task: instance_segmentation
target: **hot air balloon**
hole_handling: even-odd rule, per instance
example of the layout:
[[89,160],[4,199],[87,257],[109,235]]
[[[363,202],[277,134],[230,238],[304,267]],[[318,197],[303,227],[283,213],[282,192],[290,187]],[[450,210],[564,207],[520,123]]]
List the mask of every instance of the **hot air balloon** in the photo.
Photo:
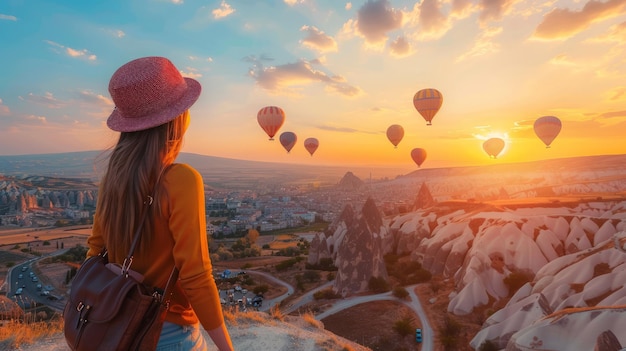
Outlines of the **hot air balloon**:
[[439,110],[442,105],[443,101],[443,97],[441,93],[436,89],[429,88],[420,90],[414,95],[413,100],[413,104],[416,109],[427,122],[427,125],[431,125],[431,121]]
[[546,148],[550,148],[550,145],[560,132],[562,125],[560,119],[554,116],[544,116],[537,119],[534,123],[534,130],[537,136],[543,141],[546,146]]
[[313,154],[317,149],[319,145],[319,141],[315,138],[308,138],[304,141],[304,145],[307,150],[311,155],[312,156]]
[[281,145],[287,150],[288,154],[295,144],[296,144],[297,138],[296,134],[292,132],[284,132],[280,134],[279,140],[281,144]]
[[279,107],[273,106],[268,106],[259,110],[257,114],[257,119],[259,124],[269,137],[269,140],[274,140],[273,138],[284,122],[285,120],[285,114],[283,110]]
[[395,124],[390,126],[389,126],[386,132],[387,137],[389,141],[394,145],[395,149],[402,139],[404,135],[404,130],[402,126]]
[[488,155],[493,158],[496,159],[503,149],[505,145],[505,141],[503,139],[499,138],[490,138],[483,143],[483,148]]
[[427,154],[425,149],[421,148],[414,148],[411,152],[411,156],[414,162],[420,167],[423,162],[425,161]]

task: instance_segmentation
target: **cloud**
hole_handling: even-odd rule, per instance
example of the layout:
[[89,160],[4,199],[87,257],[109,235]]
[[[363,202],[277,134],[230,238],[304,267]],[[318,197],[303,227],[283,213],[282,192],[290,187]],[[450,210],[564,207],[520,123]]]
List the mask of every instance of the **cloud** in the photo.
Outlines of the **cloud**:
[[79,58],[86,59],[90,61],[94,61],[97,59],[96,55],[92,54],[86,49],[74,49],[49,40],[43,40],[52,47],[52,50],[58,53],[64,52],[67,55],[74,58]]
[[368,44],[379,44],[384,43],[387,39],[387,33],[394,30],[401,28],[402,22],[402,11],[392,9],[388,0],[368,0],[358,11],[357,16],[356,29],[365,39]]
[[432,38],[434,39],[439,38],[451,28],[450,20],[445,16],[441,10],[441,3],[437,0],[424,0],[419,6],[418,22],[420,27],[419,33],[419,37],[424,38]]
[[118,38],[122,38],[126,36],[126,34],[124,31],[117,29],[119,30],[112,29],[108,29],[107,28],[106,33],[114,37]]
[[188,58],[193,61],[200,61],[213,62],[213,58],[211,57],[206,57],[206,58],[195,56],[189,56]]
[[219,8],[212,10],[213,18],[218,19],[224,18],[234,13],[236,10],[231,7],[225,0],[222,0]]
[[47,92],[43,95],[36,95],[30,92],[26,97],[20,96],[19,95],[19,99],[26,102],[42,105],[48,108],[55,109],[61,108],[66,106],[67,102],[59,100],[54,97],[52,93]]
[[46,124],[47,122],[47,120],[45,116],[29,115],[27,115],[23,117],[23,120],[30,122],[34,122],[38,124]]
[[301,40],[302,45],[311,49],[316,50],[320,52],[337,52],[337,43],[332,37],[325,34],[324,32],[313,26],[305,26],[307,25],[301,27],[300,31],[306,32],[307,36]]
[[622,23],[615,25],[610,28],[608,33],[604,35],[590,40],[592,42],[605,42],[626,43],[626,22],[622,22]]
[[602,113],[597,116],[600,118],[617,118],[615,117],[622,118],[626,118],[626,110],[623,110],[619,111],[615,111]]
[[5,116],[10,114],[10,110],[9,107],[4,104],[2,99],[0,99],[0,116]]
[[475,40],[474,45],[468,52],[464,53],[457,58],[455,62],[460,62],[468,59],[486,55],[499,51],[499,45],[492,40],[502,32],[502,27],[495,27],[493,28],[487,28],[479,34],[479,37]]
[[170,0],[170,2],[176,5],[181,5],[183,4],[183,0]]
[[412,53],[411,46],[407,39],[403,36],[399,36],[393,41],[389,44],[389,48],[392,55],[398,57],[404,57],[408,56]]
[[478,5],[480,14],[479,15],[479,23],[484,25],[490,21],[497,21],[501,19],[505,15],[509,13],[515,3],[526,1],[524,0],[479,0]]
[[93,92],[88,90],[84,90],[79,92],[78,96],[79,100],[86,103],[90,105],[95,105],[100,107],[109,108],[114,106],[113,101],[109,97],[99,94]]
[[181,70],[180,72],[183,77],[193,78],[194,79],[198,79],[202,77],[202,74],[198,72],[198,70],[192,67],[189,67],[189,66],[185,68],[189,71],[186,72]]
[[584,30],[593,23],[623,14],[626,6],[626,0],[610,0],[602,2],[591,0],[585,4],[581,10],[577,11],[561,8],[557,8],[545,15],[542,22],[538,25],[531,38],[543,40],[556,40],[568,38]]
[[248,75],[255,80],[260,87],[269,91],[277,94],[300,95],[297,90],[298,87],[315,83],[322,83],[327,91],[350,97],[358,96],[362,93],[360,89],[347,83],[344,77],[338,76],[330,76],[323,72],[313,68],[313,63],[305,60],[300,60],[294,63],[290,63],[276,66],[265,67],[261,61],[268,59],[262,57],[259,59],[250,56],[243,59],[254,64],[249,70]]
[[284,0],[284,3],[290,6],[293,6],[299,3],[302,4],[306,2],[306,0]]
[[14,16],[10,15],[0,14],[0,20],[4,20],[17,21],[17,18]]
[[381,134],[380,130],[375,132],[369,131],[360,130],[350,127],[343,127],[327,125],[319,125],[315,127],[322,130],[337,132],[346,133],[353,133],[374,134]]
[[626,86],[619,86],[621,87],[616,87],[612,89],[608,92],[609,98],[608,96],[609,101],[626,101]]
[[347,2],[345,6],[345,9],[348,10],[352,9],[352,4],[351,2]]

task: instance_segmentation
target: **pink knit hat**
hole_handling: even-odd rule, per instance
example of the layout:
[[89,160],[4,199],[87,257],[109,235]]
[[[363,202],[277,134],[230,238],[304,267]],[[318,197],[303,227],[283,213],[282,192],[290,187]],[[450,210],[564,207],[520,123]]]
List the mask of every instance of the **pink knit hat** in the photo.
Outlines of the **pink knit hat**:
[[110,94],[115,104],[115,108],[106,123],[111,130],[122,132],[131,132],[149,129],[169,122],[191,107],[198,98],[201,91],[201,86],[199,82],[190,78],[183,78],[178,70],[169,59],[161,57],[145,57],[130,61],[117,69],[110,80],[109,87]]

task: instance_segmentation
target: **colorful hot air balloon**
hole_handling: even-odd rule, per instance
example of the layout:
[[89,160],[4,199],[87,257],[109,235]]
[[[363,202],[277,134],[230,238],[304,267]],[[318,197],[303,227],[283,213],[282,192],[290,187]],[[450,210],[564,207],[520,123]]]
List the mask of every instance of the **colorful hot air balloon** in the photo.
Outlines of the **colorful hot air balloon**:
[[427,122],[427,125],[431,125],[431,121],[439,110],[442,105],[443,101],[443,97],[441,93],[436,89],[429,88],[420,90],[414,95],[413,100],[413,104],[416,109]]
[[423,162],[425,161],[427,154],[425,149],[421,148],[414,148],[411,152],[411,156],[414,162],[420,167]]
[[546,148],[550,148],[551,144],[560,132],[562,125],[560,119],[554,116],[544,116],[537,119],[534,123],[534,130],[537,136],[543,141],[546,146]]
[[292,132],[284,132],[280,134],[279,140],[281,144],[281,145],[287,150],[288,154],[295,144],[296,144],[297,138],[296,134]]
[[404,130],[402,126],[395,124],[390,126],[389,126],[386,132],[387,137],[392,144],[393,144],[396,149],[398,147],[397,146],[403,138],[404,134]]
[[257,115],[257,119],[259,124],[269,137],[269,140],[274,140],[273,138],[283,124],[285,120],[285,114],[283,110],[279,107],[273,106],[268,106],[259,110]]
[[304,141],[304,145],[307,150],[310,154],[312,156],[313,154],[317,149],[319,145],[319,141],[315,138],[308,138]]
[[493,158],[496,159],[503,149],[505,145],[505,141],[503,139],[499,138],[490,138],[483,143],[483,148],[488,155]]

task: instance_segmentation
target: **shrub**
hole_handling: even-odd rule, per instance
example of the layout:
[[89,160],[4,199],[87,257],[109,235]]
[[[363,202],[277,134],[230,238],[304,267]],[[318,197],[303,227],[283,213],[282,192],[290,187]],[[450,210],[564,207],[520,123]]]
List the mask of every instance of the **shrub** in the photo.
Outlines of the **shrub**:
[[260,284],[262,285],[255,286],[252,291],[257,295],[262,295],[266,293],[269,289],[269,286],[265,284]]
[[520,271],[513,272],[503,279],[504,284],[509,288],[509,295],[511,296],[524,285],[529,282],[532,281],[533,277],[532,273]]
[[393,295],[398,298],[401,299],[405,299],[409,294],[407,290],[403,287],[399,286],[393,289]]
[[389,291],[389,286],[387,282],[384,278],[380,277],[376,277],[372,276],[369,281],[368,283],[368,287],[372,292],[377,293],[381,293]]
[[341,296],[340,295],[334,292],[332,288],[329,288],[315,292],[313,296],[315,300],[328,299],[333,299],[338,298]]
[[492,341],[488,340],[487,340],[481,344],[478,350],[479,351],[497,351],[501,349],[495,345]]
[[399,334],[403,337],[405,337],[408,335],[412,334],[414,329],[413,324],[413,319],[405,316],[401,319],[396,321],[394,324],[393,329]]

